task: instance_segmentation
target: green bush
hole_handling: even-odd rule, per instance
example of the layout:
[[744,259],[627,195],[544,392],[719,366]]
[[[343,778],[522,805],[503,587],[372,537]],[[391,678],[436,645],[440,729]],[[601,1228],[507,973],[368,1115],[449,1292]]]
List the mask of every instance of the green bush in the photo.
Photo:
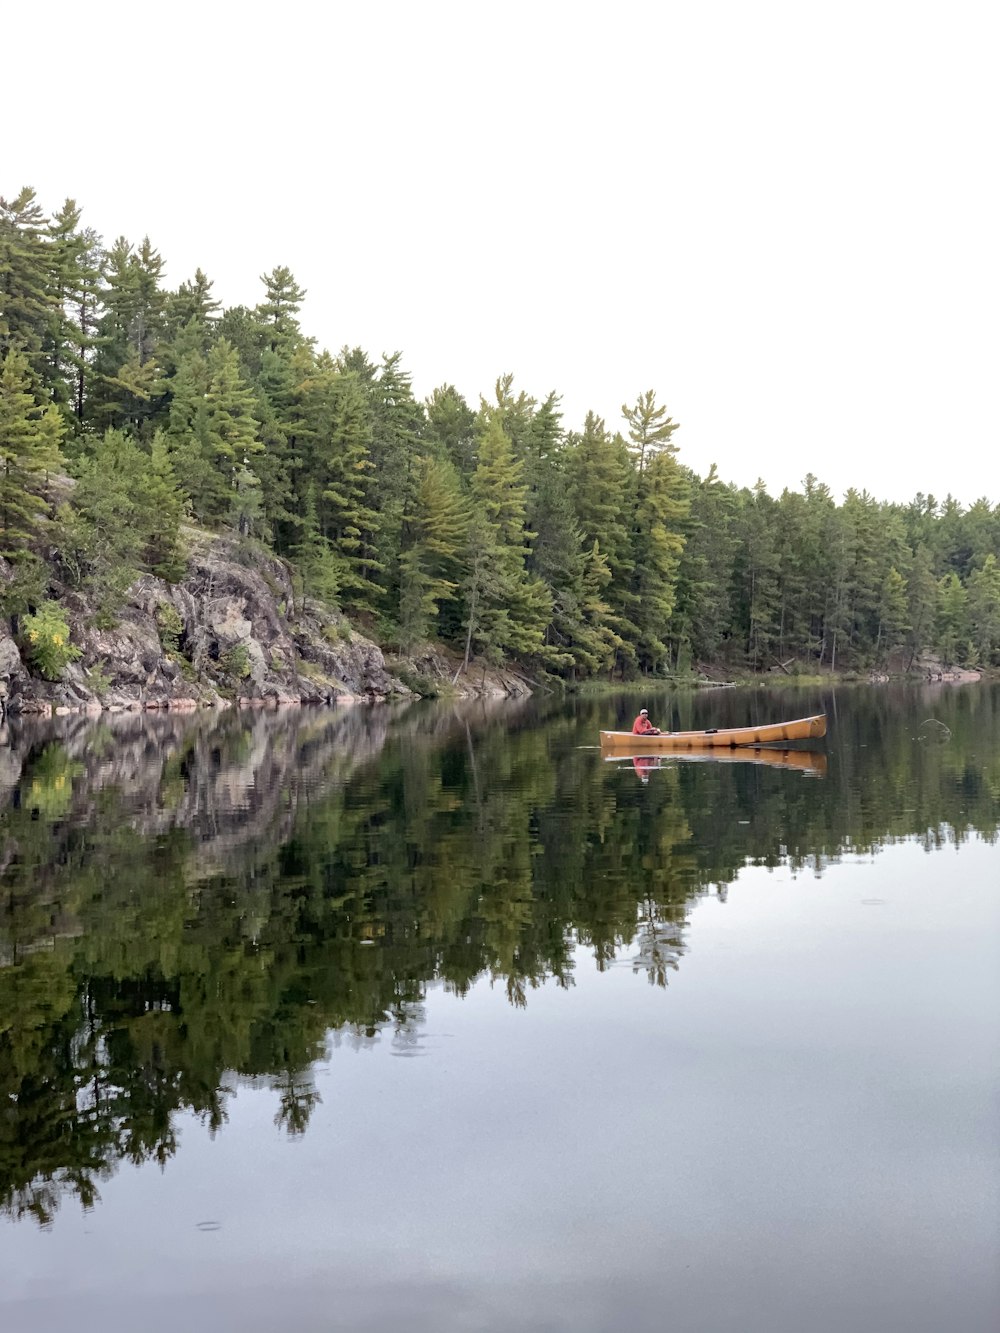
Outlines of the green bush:
[[102,698],[109,688],[112,682],[112,676],[100,666],[96,664],[87,671],[87,682],[89,687],[97,696]]
[[223,670],[231,677],[236,680],[244,680],[250,675],[251,667],[250,655],[246,646],[239,642],[229,649],[220,659],[220,664]]
[[184,629],[184,623],[179,613],[171,603],[161,602],[156,606],[155,617],[162,645],[165,651],[175,654],[179,649],[180,638]]
[[329,622],[323,626],[322,633],[324,638],[332,644],[351,641],[351,626],[346,620],[336,622]]
[[47,600],[41,604],[35,613],[23,616],[21,620],[23,644],[30,661],[45,679],[53,681],[58,680],[66,666],[81,655],[81,650],[70,642],[69,628],[65,613],[56,601]]

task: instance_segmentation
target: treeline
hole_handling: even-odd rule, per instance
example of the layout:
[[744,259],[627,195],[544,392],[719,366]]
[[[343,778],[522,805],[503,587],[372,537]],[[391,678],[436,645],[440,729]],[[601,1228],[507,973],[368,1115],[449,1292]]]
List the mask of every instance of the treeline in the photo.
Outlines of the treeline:
[[284,266],[265,274],[259,304],[222,309],[204,272],[172,289],[164,282],[164,261],[149,240],[102,242],[71,199],[48,218],[29,189],[0,205],[0,551],[15,567],[2,608],[9,616],[35,610],[53,590],[83,588],[101,615],[111,618],[140,569],[177,580],[184,570],[183,519],[264,542],[298,569],[304,594],[337,606],[387,645],[409,651],[431,638],[495,659],[512,655],[559,676],[666,674],[701,660],[757,670],[794,657],[801,665],[869,669],[934,650],[948,663],[984,666],[1000,662],[1000,506],[983,497],[969,508],[919,493],[909,505],[888,504],[852,488],[840,503],[810,474],[799,493],[726,485],[713,468],[703,478],[679,459],[675,423],[650,390],[623,407],[620,431],[591,412],[577,429],[564,423],[556,392],[539,401],[501,375],[491,396],[473,407],[447,382],[419,402],[398,352],[374,362],[363,349],[320,350],[299,324],[305,293]]

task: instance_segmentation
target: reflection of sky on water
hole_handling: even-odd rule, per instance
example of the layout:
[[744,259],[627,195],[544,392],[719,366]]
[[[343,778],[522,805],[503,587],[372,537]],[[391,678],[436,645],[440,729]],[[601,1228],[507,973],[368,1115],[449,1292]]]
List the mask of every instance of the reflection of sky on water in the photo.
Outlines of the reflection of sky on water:
[[725,903],[709,896],[692,907],[681,966],[663,991],[633,974],[634,943],[602,974],[579,949],[572,986],[529,988],[525,1010],[509,1005],[502,983],[479,982],[464,1000],[431,986],[412,1040],[387,1030],[363,1049],[336,1042],[314,1076],[320,1100],[305,1136],[292,1140],[273,1127],[277,1095],[242,1087],[217,1139],[181,1118],[182,1149],[164,1173],[123,1167],[102,1188],[103,1203],[89,1215],[67,1205],[48,1232],[0,1222],[0,1322],[6,1333],[142,1329],[298,1330],[607,1329],[821,1333],[895,1328],[982,1333],[995,1328],[998,1242],[997,1069],[1000,1065],[1000,848],[976,842],[929,856],[913,842],[831,865],[821,878],[744,868]]

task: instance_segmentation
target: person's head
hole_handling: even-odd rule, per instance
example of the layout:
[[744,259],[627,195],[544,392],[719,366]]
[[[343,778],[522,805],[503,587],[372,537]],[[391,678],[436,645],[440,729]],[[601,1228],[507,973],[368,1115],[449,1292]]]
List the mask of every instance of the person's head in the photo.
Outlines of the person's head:
[[640,710],[640,716],[644,717],[648,717],[648,711],[645,707]]

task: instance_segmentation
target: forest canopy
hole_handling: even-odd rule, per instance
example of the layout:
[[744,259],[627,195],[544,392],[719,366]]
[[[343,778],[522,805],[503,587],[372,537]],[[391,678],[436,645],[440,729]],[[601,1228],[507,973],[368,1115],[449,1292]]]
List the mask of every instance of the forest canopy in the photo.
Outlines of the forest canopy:
[[511,657],[559,677],[666,675],[708,662],[759,670],[790,659],[805,667],[871,669],[933,651],[947,663],[986,666],[1000,663],[1000,506],[984,497],[970,506],[920,493],[907,505],[878,501],[859,484],[839,500],[810,472],[799,491],[737,488],[710,470],[702,477],[681,459],[679,426],[651,388],[624,400],[619,424],[589,413],[583,422],[565,422],[556,390],[534,399],[507,372],[473,405],[445,378],[425,401],[417,400],[400,351],[373,357],[362,348],[320,349],[299,322],[307,294],[286,266],[263,274],[256,304],[222,307],[201,269],[174,288],[165,283],[165,262],[150,239],[106,241],[87,226],[73,199],[48,216],[28,188],[0,203],[0,552],[14,572],[2,596],[7,616],[32,611],[52,592],[85,587],[103,616],[112,617],[138,572],[177,580],[184,574],[184,524],[234,531],[294,564],[305,594],[345,613],[383,644],[409,652],[434,639],[495,661]]

